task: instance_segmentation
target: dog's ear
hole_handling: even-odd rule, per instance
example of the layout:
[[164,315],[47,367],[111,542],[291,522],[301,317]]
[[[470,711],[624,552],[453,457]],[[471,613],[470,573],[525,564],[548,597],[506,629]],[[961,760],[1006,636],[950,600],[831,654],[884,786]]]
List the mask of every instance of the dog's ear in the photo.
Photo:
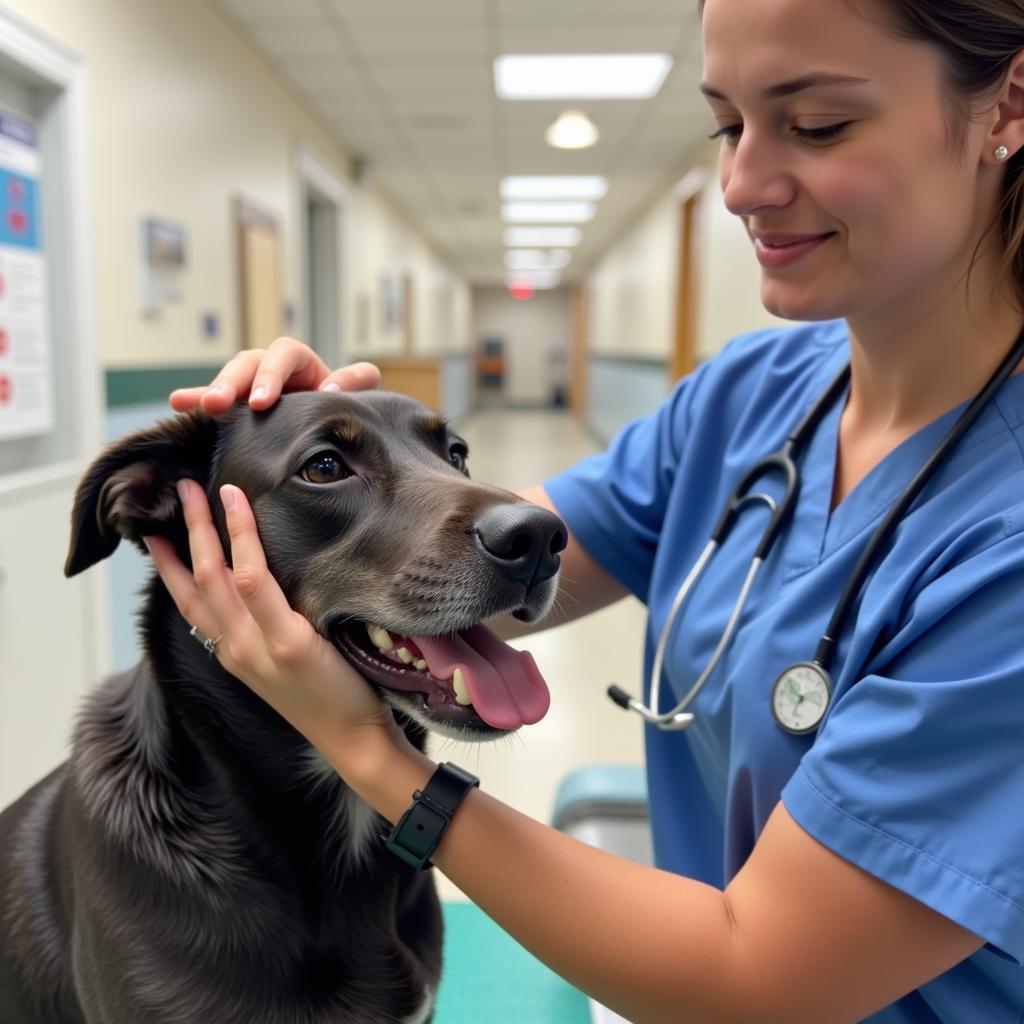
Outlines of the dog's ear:
[[183,533],[176,482],[184,476],[205,483],[216,442],[218,427],[215,418],[203,413],[191,412],[167,419],[112,444],[92,464],[78,487],[72,514],[70,546],[64,569],[65,576],[73,576],[112,554],[122,537],[134,541],[141,547],[141,536]]

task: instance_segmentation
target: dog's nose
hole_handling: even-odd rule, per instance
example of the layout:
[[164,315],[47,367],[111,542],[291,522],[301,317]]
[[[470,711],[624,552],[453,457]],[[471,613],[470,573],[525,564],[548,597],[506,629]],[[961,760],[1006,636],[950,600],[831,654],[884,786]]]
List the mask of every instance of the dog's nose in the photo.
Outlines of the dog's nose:
[[566,547],[567,531],[560,518],[542,507],[525,503],[494,506],[487,510],[475,524],[476,535],[485,554],[490,557],[505,576],[514,582],[522,583],[528,587],[551,577],[557,572],[560,564],[559,553]]

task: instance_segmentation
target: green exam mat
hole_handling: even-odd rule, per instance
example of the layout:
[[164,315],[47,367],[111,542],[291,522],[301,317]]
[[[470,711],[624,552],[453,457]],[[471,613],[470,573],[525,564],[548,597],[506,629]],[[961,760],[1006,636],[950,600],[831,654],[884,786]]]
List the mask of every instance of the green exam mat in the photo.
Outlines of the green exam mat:
[[582,993],[561,979],[514,940],[471,902],[445,902],[443,906],[445,924],[444,963],[433,1024],[582,1024],[590,1024],[588,1001]]

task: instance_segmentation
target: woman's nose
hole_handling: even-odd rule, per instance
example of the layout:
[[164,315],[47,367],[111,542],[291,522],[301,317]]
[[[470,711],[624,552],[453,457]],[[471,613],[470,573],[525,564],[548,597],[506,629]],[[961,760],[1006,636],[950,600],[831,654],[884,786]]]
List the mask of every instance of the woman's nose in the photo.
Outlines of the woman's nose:
[[744,134],[731,149],[724,147],[720,160],[720,179],[725,206],[734,216],[748,216],[766,208],[783,208],[792,202],[796,193],[796,185],[791,171],[780,148],[751,134]]

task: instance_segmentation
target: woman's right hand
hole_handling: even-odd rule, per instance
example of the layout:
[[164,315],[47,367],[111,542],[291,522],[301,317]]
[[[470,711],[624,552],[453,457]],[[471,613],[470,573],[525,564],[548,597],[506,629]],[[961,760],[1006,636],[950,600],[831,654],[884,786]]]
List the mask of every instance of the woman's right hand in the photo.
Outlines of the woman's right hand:
[[171,407],[179,412],[198,407],[212,414],[223,412],[237,400],[248,396],[249,404],[254,410],[263,410],[274,404],[283,391],[316,390],[352,391],[377,388],[380,382],[380,370],[369,362],[358,362],[332,372],[311,348],[291,337],[279,337],[266,349],[244,350],[232,358],[220,371],[210,385],[176,390],[170,396]]

